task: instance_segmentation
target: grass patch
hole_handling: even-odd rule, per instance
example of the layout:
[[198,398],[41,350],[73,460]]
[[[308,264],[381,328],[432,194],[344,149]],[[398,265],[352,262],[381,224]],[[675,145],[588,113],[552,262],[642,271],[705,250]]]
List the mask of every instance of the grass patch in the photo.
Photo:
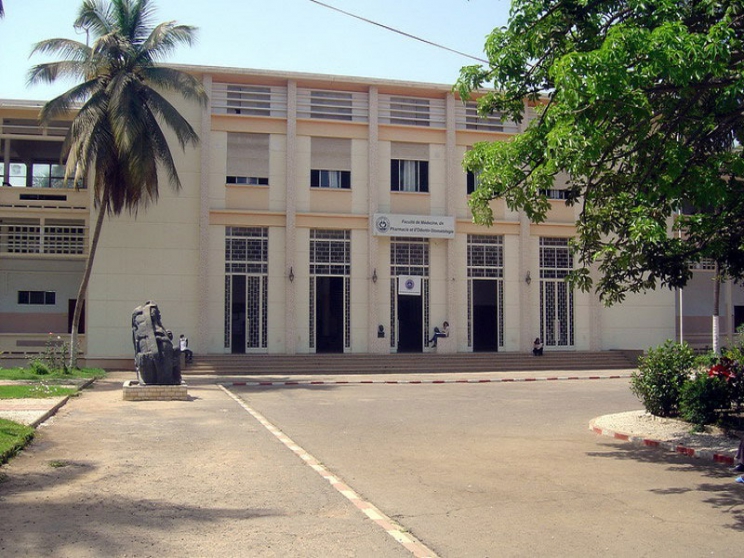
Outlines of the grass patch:
[[53,468],[61,468],[66,467],[70,464],[68,462],[60,460],[53,460],[49,462],[49,466]]
[[66,387],[55,385],[35,384],[29,385],[0,385],[0,399],[39,398],[57,397],[71,395],[77,392],[76,388]]
[[61,370],[56,370],[46,374],[39,374],[29,368],[24,368],[18,367],[16,368],[0,368],[0,379],[9,380],[24,380],[39,381],[80,379],[97,378],[101,378],[105,376],[105,370],[98,368],[91,368],[77,369],[67,373]]
[[5,419],[0,419],[0,464],[7,462],[10,458],[22,449],[33,439],[34,433],[34,429]]

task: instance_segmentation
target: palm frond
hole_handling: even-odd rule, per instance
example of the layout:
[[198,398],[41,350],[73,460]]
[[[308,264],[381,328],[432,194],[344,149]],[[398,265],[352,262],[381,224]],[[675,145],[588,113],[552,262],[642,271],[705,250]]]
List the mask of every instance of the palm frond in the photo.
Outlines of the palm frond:
[[30,55],[40,54],[43,55],[57,55],[62,58],[79,61],[87,60],[90,56],[91,50],[87,45],[75,40],[63,38],[55,38],[41,41],[35,44],[32,49]]
[[178,25],[173,22],[164,22],[155,27],[142,45],[142,50],[148,53],[153,60],[159,60],[172,53],[178,46],[183,45],[192,46],[196,41],[197,28],[192,26],[184,25]]
[[173,68],[162,66],[151,66],[142,69],[141,74],[144,80],[153,86],[166,91],[173,91],[178,93],[187,99],[197,101],[203,107],[208,106],[209,98],[201,82],[192,75]]

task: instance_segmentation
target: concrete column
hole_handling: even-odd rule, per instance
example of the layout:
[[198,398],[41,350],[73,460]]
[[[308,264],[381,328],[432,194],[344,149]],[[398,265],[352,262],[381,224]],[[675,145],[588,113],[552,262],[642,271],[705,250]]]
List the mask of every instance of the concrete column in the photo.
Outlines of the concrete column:
[[197,298],[198,302],[195,347],[207,347],[206,340],[208,336],[204,328],[209,327],[209,265],[209,222],[210,200],[210,188],[211,130],[211,111],[212,79],[211,75],[204,75],[203,80],[203,86],[209,97],[208,105],[201,110],[200,153],[199,213],[198,217],[199,233],[198,277],[197,281],[198,289]]
[[[520,213],[519,218],[520,229],[519,242],[519,299],[520,339],[518,343],[519,351],[527,351],[532,349],[532,342],[539,327],[539,302],[535,306],[532,301],[540,299],[535,294],[539,288],[540,277],[538,260],[533,255],[530,221],[524,213]],[[526,280],[529,271],[531,279],[529,285]]]
[[297,88],[296,81],[290,80],[287,85],[287,119],[286,192],[285,275],[285,310],[286,354],[295,354],[297,350],[295,301],[296,297],[295,284],[289,278],[291,272],[295,277],[300,273],[300,269],[295,269],[296,241],[296,203],[297,169]]
[[[388,337],[390,333],[386,328],[386,338],[378,338],[378,327],[381,323],[380,318],[380,301],[381,293],[386,293],[387,280],[383,279],[389,275],[384,268],[378,268],[379,260],[379,238],[373,234],[374,224],[372,220],[379,207],[379,190],[380,186],[379,165],[379,98],[377,86],[370,86],[369,91],[368,163],[368,213],[369,217],[368,238],[368,276],[370,280],[368,295],[368,318],[367,322],[368,332],[368,345],[370,353],[381,354],[389,353],[388,342]],[[371,277],[376,273],[377,281],[372,281]]]
[[[464,193],[457,190],[457,173],[461,169],[460,162],[457,157],[456,142],[456,100],[453,94],[449,93],[446,99],[446,184],[445,213],[449,216],[456,216],[457,199]],[[466,324],[460,322],[456,319],[458,306],[458,299],[465,284],[458,280],[457,249],[455,239],[447,239],[446,290],[447,318],[450,324],[450,336],[455,343],[455,351],[459,345],[459,336],[458,331],[466,331]],[[455,289],[456,285],[460,285],[459,289]]]

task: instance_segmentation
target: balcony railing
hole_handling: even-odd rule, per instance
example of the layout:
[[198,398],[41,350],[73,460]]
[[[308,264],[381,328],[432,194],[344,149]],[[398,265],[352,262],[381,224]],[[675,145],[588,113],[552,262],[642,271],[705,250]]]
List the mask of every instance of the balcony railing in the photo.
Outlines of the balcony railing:
[[87,254],[87,236],[88,230],[83,221],[67,222],[59,221],[42,223],[38,221],[27,220],[23,222],[4,219],[0,221],[0,253],[8,255],[24,255],[33,254],[82,256]]

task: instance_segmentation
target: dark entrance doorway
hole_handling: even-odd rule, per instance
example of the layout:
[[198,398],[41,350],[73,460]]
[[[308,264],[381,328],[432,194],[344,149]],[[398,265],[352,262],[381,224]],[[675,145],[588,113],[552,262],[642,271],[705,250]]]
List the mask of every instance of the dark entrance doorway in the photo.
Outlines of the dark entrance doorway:
[[231,298],[231,353],[246,353],[246,277],[242,275],[232,275]]
[[343,353],[343,348],[344,314],[343,277],[316,277],[315,281],[316,287],[315,307],[316,311],[316,353]]
[[[67,333],[71,333],[75,307],[76,303],[76,299],[68,299],[68,328]],[[78,334],[85,334],[85,300],[82,304],[80,320],[78,326]]]
[[498,284],[497,280],[472,280],[472,304],[473,352],[493,352],[498,350],[498,321],[497,306]]
[[423,352],[423,324],[422,297],[413,295],[398,295],[398,352]]

